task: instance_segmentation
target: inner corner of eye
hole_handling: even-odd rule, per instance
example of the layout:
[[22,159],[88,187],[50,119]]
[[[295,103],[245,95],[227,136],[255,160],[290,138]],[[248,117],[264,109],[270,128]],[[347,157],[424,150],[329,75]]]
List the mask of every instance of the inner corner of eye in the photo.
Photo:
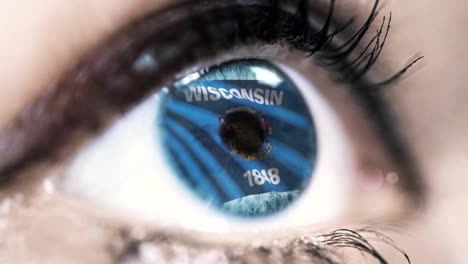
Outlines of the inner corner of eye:
[[157,126],[159,141],[169,168],[176,179],[200,201],[218,212],[245,219],[255,219],[283,212],[299,199],[309,184],[313,175],[317,158],[317,135],[314,122],[309,105],[303,94],[291,78],[275,64],[262,59],[239,59],[225,62],[188,75],[175,82],[160,95],[158,107]]

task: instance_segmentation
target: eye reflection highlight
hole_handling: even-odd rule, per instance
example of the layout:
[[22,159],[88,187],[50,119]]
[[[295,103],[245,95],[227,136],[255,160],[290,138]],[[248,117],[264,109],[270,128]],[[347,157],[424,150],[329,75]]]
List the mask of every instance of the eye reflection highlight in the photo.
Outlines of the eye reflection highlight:
[[187,76],[162,93],[157,118],[157,127],[160,131],[160,139],[171,168],[184,185],[209,206],[238,217],[251,218],[271,215],[287,209],[310,184],[317,157],[317,139],[315,125],[306,102],[300,91],[284,72],[267,61],[255,59],[230,61]]

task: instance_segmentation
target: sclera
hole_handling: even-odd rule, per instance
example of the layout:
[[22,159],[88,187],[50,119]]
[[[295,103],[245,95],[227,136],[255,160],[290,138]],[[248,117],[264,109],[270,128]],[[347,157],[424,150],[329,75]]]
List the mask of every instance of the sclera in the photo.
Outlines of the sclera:
[[169,89],[164,89],[159,93],[149,98],[131,111],[76,157],[65,174],[60,187],[70,194],[95,204],[101,204],[121,212],[162,225],[210,232],[259,231],[323,223],[339,215],[347,205],[347,197],[351,179],[348,174],[351,169],[352,161],[348,141],[338,118],[332,108],[314,85],[291,67],[281,64],[277,64],[296,83],[307,103],[316,125],[318,145],[317,165],[314,171],[313,180],[298,201],[287,209],[272,216],[255,219],[244,219],[233,217],[212,208],[189,192],[172,173],[162,157],[163,153],[158,134],[154,129],[154,122],[161,93],[167,93]]

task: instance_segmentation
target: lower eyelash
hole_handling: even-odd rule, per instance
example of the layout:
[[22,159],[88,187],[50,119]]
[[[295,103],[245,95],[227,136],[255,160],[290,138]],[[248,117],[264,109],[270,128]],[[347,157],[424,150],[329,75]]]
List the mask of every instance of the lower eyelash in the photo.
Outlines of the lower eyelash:
[[195,259],[200,262],[213,263],[311,263],[338,264],[343,263],[343,256],[348,251],[357,250],[364,259],[371,261],[367,256],[381,264],[389,263],[382,253],[377,250],[375,246],[381,244],[389,247],[396,251],[406,263],[411,263],[410,259],[406,252],[398,247],[392,240],[382,233],[371,229],[362,228],[360,229],[338,229],[326,234],[315,236],[304,236],[292,239],[279,239],[272,242],[259,243],[255,246],[249,245],[242,246],[204,243],[191,239],[185,236],[155,232],[144,237],[134,238],[127,229],[121,229],[118,236],[112,239],[110,255],[115,259],[115,263],[135,263],[135,259],[144,262],[146,255],[157,259],[146,259],[151,262],[177,263],[178,258],[187,259]]

